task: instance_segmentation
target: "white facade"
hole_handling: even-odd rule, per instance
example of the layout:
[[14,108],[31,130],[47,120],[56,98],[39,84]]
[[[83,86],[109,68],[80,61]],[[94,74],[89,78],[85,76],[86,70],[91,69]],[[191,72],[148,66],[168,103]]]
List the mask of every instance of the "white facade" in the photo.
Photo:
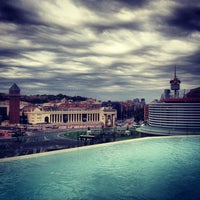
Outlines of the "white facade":
[[199,128],[200,130],[200,103],[158,103],[156,104],[150,104],[149,107],[149,125],[152,126],[170,128]]
[[177,135],[196,134],[200,134],[200,103],[157,103],[153,104],[149,104],[149,116],[148,125],[146,125],[137,129],[138,132],[157,135]]
[[49,109],[51,110],[46,110],[39,108],[34,108],[29,110],[25,110],[24,113],[27,117],[28,121],[28,123],[33,124],[38,124],[45,123],[56,124],[77,125],[79,124],[84,125],[96,125],[101,125],[107,127],[113,127],[115,123],[115,120],[117,116],[117,113],[115,109],[108,108],[104,107],[102,107],[98,109],[90,109],[74,108],[70,108],[66,110],[57,110]]

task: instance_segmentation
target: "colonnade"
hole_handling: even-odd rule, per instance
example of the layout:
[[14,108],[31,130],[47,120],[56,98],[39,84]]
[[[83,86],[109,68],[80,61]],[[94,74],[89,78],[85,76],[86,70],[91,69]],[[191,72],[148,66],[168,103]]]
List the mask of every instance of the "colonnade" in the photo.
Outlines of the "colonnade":
[[49,122],[52,123],[63,123],[63,114],[50,114],[50,117]]
[[82,114],[78,113],[76,114],[72,113],[74,114],[50,114],[49,123],[73,123],[90,122],[99,122],[100,120],[100,114],[98,113],[85,113],[87,114],[81,113]]

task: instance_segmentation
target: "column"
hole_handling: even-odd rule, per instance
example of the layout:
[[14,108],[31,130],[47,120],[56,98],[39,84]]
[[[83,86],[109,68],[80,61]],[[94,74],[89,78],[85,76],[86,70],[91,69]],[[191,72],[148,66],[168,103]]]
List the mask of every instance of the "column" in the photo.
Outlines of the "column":
[[77,114],[74,114],[74,122],[77,122]]
[[80,114],[77,114],[77,121],[79,124],[80,120]]
[[97,113],[95,113],[94,120],[96,123],[97,121]]
[[82,117],[80,113],[79,115],[79,122],[83,121],[82,120]]
[[60,119],[59,118],[59,114],[57,114],[57,122],[58,124]]
[[69,121],[71,124],[72,121],[72,117],[70,113],[69,115]]

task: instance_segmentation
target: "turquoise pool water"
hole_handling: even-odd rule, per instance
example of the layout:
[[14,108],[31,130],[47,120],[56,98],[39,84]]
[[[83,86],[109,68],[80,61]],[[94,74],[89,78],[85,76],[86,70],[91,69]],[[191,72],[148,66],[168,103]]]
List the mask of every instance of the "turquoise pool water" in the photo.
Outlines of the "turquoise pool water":
[[135,140],[118,144],[114,143],[104,146],[99,146],[86,149],[81,149],[74,151],[35,157],[20,160],[0,162],[0,199],[5,200],[96,200],[112,200],[116,199],[151,200],[195,200],[200,199],[200,137],[153,138],[140,140]]

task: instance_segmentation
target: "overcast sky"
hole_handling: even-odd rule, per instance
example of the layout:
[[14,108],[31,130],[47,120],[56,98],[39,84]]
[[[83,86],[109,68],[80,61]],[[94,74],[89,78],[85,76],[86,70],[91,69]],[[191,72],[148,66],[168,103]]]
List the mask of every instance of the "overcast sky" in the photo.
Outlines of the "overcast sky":
[[180,89],[191,89],[200,86],[200,0],[194,0],[80,0],[0,0],[0,92],[7,92],[10,86],[15,82],[21,89],[21,94],[64,94],[72,96],[77,95],[95,98],[99,100],[124,100],[136,98],[144,98],[148,101],[159,99],[164,89],[169,87],[169,82],[173,77],[174,66],[177,65],[177,76],[182,81]]

